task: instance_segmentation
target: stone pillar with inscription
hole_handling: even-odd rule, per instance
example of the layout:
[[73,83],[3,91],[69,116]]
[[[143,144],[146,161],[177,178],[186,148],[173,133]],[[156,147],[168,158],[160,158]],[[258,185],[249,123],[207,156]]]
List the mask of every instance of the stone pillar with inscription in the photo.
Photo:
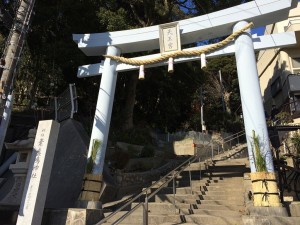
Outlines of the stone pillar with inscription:
[[40,121],[39,123],[30,161],[26,180],[24,190],[20,207],[17,221],[17,225],[37,225],[41,224],[42,219],[43,215],[44,206],[47,194],[48,185],[50,177],[54,155],[59,131],[59,123],[51,120],[47,120],[45,121]]

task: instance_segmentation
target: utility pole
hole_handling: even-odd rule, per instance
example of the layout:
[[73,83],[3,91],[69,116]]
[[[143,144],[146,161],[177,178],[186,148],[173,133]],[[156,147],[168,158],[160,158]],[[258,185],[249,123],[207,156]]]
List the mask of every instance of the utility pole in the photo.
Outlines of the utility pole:
[[220,69],[219,71],[219,77],[220,81],[221,93],[222,102],[223,114],[225,111],[224,96],[224,92],[222,80],[222,74]]
[[5,105],[6,99],[8,95],[12,88],[12,83],[14,74],[16,70],[18,61],[21,54],[24,42],[27,34],[33,7],[35,0],[20,0],[18,9],[16,13],[12,28],[11,28],[7,42],[7,47],[4,58],[5,62],[5,68],[2,73],[0,85],[0,101],[1,115],[3,111],[3,106]]
[[205,123],[203,117],[204,119],[203,114],[204,103],[203,100],[203,90],[201,85],[200,90],[200,101],[201,109],[200,107],[201,121],[201,128],[203,133],[206,129]]
[[[26,37],[28,31],[35,2],[35,0],[19,0],[18,6],[11,30],[7,39],[5,52],[4,53],[4,59],[5,65],[2,74],[0,84],[0,114],[2,118],[0,126],[0,157],[2,150],[3,144],[7,129],[10,118],[10,113],[6,113],[11,111],[13,104],[11,101],[10,104],[6,104],[8,97],[13,95],[13,89],[14,77],[21,54],[22,50]],[[10,97],[9,102],[12,98]]]

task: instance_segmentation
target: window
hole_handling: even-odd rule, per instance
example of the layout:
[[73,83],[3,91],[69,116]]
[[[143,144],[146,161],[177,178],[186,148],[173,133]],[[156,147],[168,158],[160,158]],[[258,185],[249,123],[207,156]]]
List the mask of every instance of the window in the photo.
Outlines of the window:
[[296,58],[291,58],[292,66],[293,68],[292,69],[294,74],[296,74],[300,73],[300,57],[294,57]]
[[295,112],[299,112],[300,110],[300,95],[296,94],[298,95],[291,96],[290,101],[290,109],[293,115]]

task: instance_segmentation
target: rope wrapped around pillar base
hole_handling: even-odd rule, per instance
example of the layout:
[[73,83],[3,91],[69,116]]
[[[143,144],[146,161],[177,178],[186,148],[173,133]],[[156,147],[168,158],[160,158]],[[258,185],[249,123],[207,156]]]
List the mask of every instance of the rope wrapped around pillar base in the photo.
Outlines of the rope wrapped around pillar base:
[[276,179],[276,177],[275,173],[263,172],[256,172],[250,174],[252,183],[253,197],[253,202],[254,206],[274,207],[278,207],[282,206],[281,202],[280,202],[278,189]]
[[80,200],[93,201],[99,201],[101,189],[103,181],[102,176],[101,174],[85,174],[84,177],[83,183],[83,187],[81,193]]

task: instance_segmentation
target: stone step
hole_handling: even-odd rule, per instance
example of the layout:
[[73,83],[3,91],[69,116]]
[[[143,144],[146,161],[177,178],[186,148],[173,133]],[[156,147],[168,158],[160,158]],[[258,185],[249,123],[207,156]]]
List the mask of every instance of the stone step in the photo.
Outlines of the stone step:
[[[176,225],[179,223],[171,223],[167,222],[167,223],[160,224],[163,225]],[[182,224],[185,225],[198,225],[195,223],[180,223],[180,225]]]
[[[169,207],[174,209],[174,207],[173,203],[160,203],[152,202],[148,202],[148,208],[154,210],[160,210],[159,207]],[[190,209],[194,207],[194,205],[193,204],[183,203],[177,203],[176,206],[176,208],[181,209]],[[132,204],[132,208],[133,207],[140,203],[137,203],[133,202]]]
[[[237,201],[244,201],[244,196],[232,195],[201,195],[193,194],[195,195],[189,194],[175,194],[175,198],[177,200],[180,202],[182,202],[182,200],[188,200],[186,199],[193,200],[220,200]],[[173,199],[174,197],[174,195],[172,194],[158,194],[154,197],[156,197],[163,200],[166,199]]]
[[197,187],[192,187],[197,191],[207,191],[205,192],[214,191],[232,191],[234,188],[234,192],[239,192],[244,191],[244,187],[242,186],[231,187],[229,186],[225,187],[227,186],[210,186],[202,185]]
[[196,200],[196,204],[209,205],[219,205],[230,206],[232,205],[243,206],[245,205],[244,201],[237,201],[231,200],[233,201],[223,200]]
[[[177,224],[192,223],[196,224],[215,225],[242,225],[242,217],[240,216],[222,216],[200,215],[195,214],[189,215],[173,215],[175,214],[166,215],[148,214],[148,224],[151,225],[160,225],[165,223],[168,224]],[[131,214],[131,215],[127,217],[120,223],[118,223],[124,225],[131,224],[139,224],[139,225],[143,224],[143,216],[135,214]],[[108,220],[107,225],[112,223],[121,216],[124,215],[120,213],[120,214]]]
[[190,179],[193,180],[199,181],[199,180],[211,183],[225,182],[236,182],[238,181],[243,182],[243,176],[229,177],[228,176],[225,178],[218,176],[220,177],[215,176],[215,177],[208,176],[206,172],[205,173],[203,172],[200,177],[200,174],[198,173],[191,173],[191,179],[188,172],[183,172],[185,173],[181,173],[181,175],[176,177],[176,180],[189,181]]
[[191,204],[191,207],[194,209],[198,209],[215,210],[231,210],[235,211],[244,212],[245,210],[245,206],[243,205],[229,205],[231,204],[226,205],[222,205],[206,204]]
[[202,168],[202,169],[206,167],[207,163],[205,162],[195,162],[191,163],[189,167],[186,168],[200,168],[198,169]]
[[264,225],[268,224],[275,225],[295,225],[300,224],[300,218],[298,217],[288,217],[270,216],[247,216],[246,215],[242,216],[243,225],[254,225],[252,224],[259,225]]
[[[179,222],[181,223],[177,223],[165,222],[167,223],[163,223],[159,225],[180,225],[178,224],[183,225],[199,225],[195,223],[183,223]],[[119,223],[122,225],[133,225],[130,223],[131,224],[125,223]],[[104,223],[101,225],[110,225],[113,223]],[[151,225],[150,223],[149,225]]]
[[[217,200],[219,199],[202,199],[190,198],[188,197],[175,195],[175,202],[178,203],[197,204],[206,204],[225,205],[230,205],[234,204],[239,205],[244,205],[244,199],[232,199],[234,200],[223,199]],[[157,203],[163,202],[166,203],[173,203],[174,201],[174,199],[173,195],[165,195],[161,194],[163,195],[156,195],[154,201]]]
[[[167,222],[171,222],[178,223],[183,222],[178,214],[167,214],[163,215],[155,214],[148,214],[148,223],[149,225],[156,224],[161,224]],[[124,219],[120,224],[139,224],[139,225],[143,224],[143,215],[141,212],[140,215],[136,213],[133,213]],[[108,220],[105,224],[109,224],[114,222],[126,213],[127,212],[118,212],[117,214]]]
[[244,174],[249,172],[251,171],[241,172],[224,172],[220,171],[220,172],[207,171],[206,176],[214,177],[217,176],[221,176],[225,178],[228,177],[243,177]]
[[[149,213],[158,214],[175,214],[173,213],[179,214],[181,210],[185,210],[187,211],[190,209],[192,209],[192,205],[190,204],[180,203],[175,205],[175,208],[173,204],[169,203],[161,203],[149,202],[148,205],[148,211]],[[140,213],[141,212],[145,209],[142,207],[141,207],[136,210],[136,211]],[[136,206],[139,203],[132,203],[132,207]]]
[[[192,189],[189,187],[179,187],[175,189],[175,193],[178,194],[188,194],[207,195],[231,195],[232,193],[232,188],[225,188],[223,187],[216,190],[203,191],[204,188],[200,189],[201,186],[196,186],[198,187],[192,187]],[[173,194],[173,188],[171,187],[165,187],[156,193],[159,194]],[[239,195],[243,196],[244,190],[244,188],[240,187],[242,188],[235,189],[235,195]],[[153,188],[151,190],[152,194],[153,192],[158,189]],[[209,186],[204,186],[207,187],[211,187]]]
[[247,169],[245,173],[245,170],[237,171],[217,171],[207,170],[203,171],[203,177],[206,176],[212,177],[216,177],[220,176],[224,178],[237,177],[243,177],[243,174],[246,173],[250,172],[250,169]]
[[[244,212],[245,210],[245,206],[243,205],[229,205],[231,204],[225,205],[220,205],[200,204],[194,204],[180,203],[176,203],[175,207],[175,209],[173,204],[171,203],[163,203],[149,202],[148,205],[148,209],[151,213],[160,214],[166,214],[171,213],[172,215],[175,211],[179,213],[182,210],[195,210],[199,209],[206,210],[229,210],[239,212]],[[132,203],[132,208],[136,206],[139,203]],[[138,211],[142,211],[142,207],[138,209],[136,210]]]
[[217,165],[228,165],[226,164],[231,165],[244,165],[242,166],[248,165],[248,157],[244,158],[235,158],[223,160],[221,159],[217,159],[208,161],[208,163],[214,164]]
[[[209,160],[208,159],[207,164],[224,165],[242,165],[244,166],[248,164],[248,157],[244,158],[228,159],[224,160],[220,159]],[[228,156],[227,154],[226,156]]]
[[[197,180],[191,180],[191,182],[188,180],[175,180],[175,186],[178,187],[190,187],[191,183],[193,187],[194,186],[215,186],[215,187],[219,186],[227,188],[228,187],[236,187],[243,186],[243,181],[241,180],[232,180],[216,182],[215,181]],[[163,185],[164,182],[158,182],[152,187],[154,188],[158,188]],[[167,184],[164,185],[164,187],[172,187],[173,185],[173,181],[172,181]]]
[[250,171],[248,170],[250,169],[244,166],[233,166],[221,165],[219,166],[208,166],[206,170],[205,169],[205,173],[221,172],[223,173],[227,172],[234,173],[242,173]]
[[242,220],[241,217],[227,217],[217,216],[203,215],[199,215],[196,214],[192,215],[186,215],[182,217],[181,218],[182,222],[191,222],[196,224],[215,225],[237,225],[242,224]]
[[244,196],[242,195],[243,196],[229,194],[227,195],[198,195],[201,201],[202,200],[220,200],[237,201],[242,201],[243,203],[244,199]]
[[[210,196],[227,195],[232,195],[232,190],[221,190],[221,189],[217,191],[202,191],[198,190],[192,189],[194,190],[188,189],[177,188],[176,190],[176,194],[190,194],[203,195]],[[243,196],[244,192],[244,190],[240,189],[240,191],[236,191],[235,189],[235,195],[238,195]],[[168,193],[171,194],[173,193]]]
[[214,166],[212,165],[219,166],[223,166],[221,165],[226,166],[224,165],[228,166],[232,166],[236,167],[238,166],[243,167],[248,165],[248,159],[228,159],[226,160],[218,160],[208,161],[206,162],[206,166]]
[[242,212],[230,210],[218,210],[200,209],[182,209],[181,211],[180,209],[180,214],[187,215],[195,214],[198,215],[204,215],[217,216],[234,217],[240,217],[242,216]]

